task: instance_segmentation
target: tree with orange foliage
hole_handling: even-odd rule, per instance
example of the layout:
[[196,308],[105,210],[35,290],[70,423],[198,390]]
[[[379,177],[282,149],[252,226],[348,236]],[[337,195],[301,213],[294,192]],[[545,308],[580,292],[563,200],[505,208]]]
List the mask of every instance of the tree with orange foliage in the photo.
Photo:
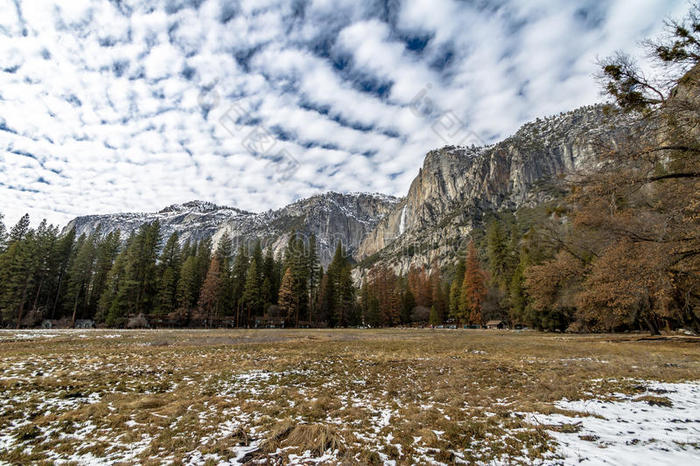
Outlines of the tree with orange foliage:
[[700,2],[693,2],[685,19],[666,21],[666,31],[658,40],[645,41],[655,69],[654,75],[645,75],[631,57],[620,53],[601,62],[601,79],[604,89],[626,116],[613,137],[597,151],[596,170],[580,178],[572,187],[571,201],[576,207],[573,217],[573,227],[588,237],[596,235],[596,244],[582,292],[577,300],[580,317],[593,329],[632,328],[646,326],[653,333],[658,333],[663,326],[685,326],[700,332],[700,187]]
[[673,275],[666,273],[670,256],[659,245],[621,241],[608,249],[596,260],[590,274],[585,279],[583,291],[577,295],[578,315],[590,329],[608,331],[615,330],[622,326],[646,326],[654,335],[659,333],[659,320],[673,316],[672,304],[674,296]]
[[215,255],[211,260],[204,283],[201,290],[199,301],[199,306],[200,310],[205,316],[207,326],[211,325],[212,316],[218,315],[221,292],[221,282],[219,261]]
[[400,324],[400,306],[401,302],[399,292],[398,283],[398,279],[394,271],[384,265],[373,268],[370,272],[370,277],[369,281],[370,293],[377,300],[381,317],[382,325],[388,326]]
[[285,317],[286,321],[292,325],[296,325],[298,322],[300,303],[300,297],[295,294],[293,289],[294,281],[291,270],[291,268],[287,268],[283,276],[279,292],[278,304],[283,316]]
[[460,305],[460,320],[464,319],[471,325],[479,325],[483,322],[481,317],[482,305],[487,295],[486,280],[486,273],[481,267],[477,252],[472,240],[467,247],[467,253],[464,279],[462,285]]
[[431,283],[424,265],[420,269],[414,266],[409,269],[407,280],[409,289],[413,295],[416,303],[416,305],[428,308],[432,307],[432,292]]
[[566,250],[560,250],[554,258],[541,264],[528,267],[525,273],[525,284],[530,300],[529,311],[526,320],[528,324],[538,329],[553,330],[565,330],[573,318],[576,294],[580,288],[580,281],[584,271],[584,265],[580,260]]

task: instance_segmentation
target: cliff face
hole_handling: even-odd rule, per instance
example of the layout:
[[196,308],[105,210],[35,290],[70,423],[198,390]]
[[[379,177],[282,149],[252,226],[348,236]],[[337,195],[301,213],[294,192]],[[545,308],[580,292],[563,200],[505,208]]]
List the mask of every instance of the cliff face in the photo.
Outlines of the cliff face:
[[395,205],[399,200],[390,196],[371,194],[343,194],[331,192],[301,200],[281,209],[256,214],[229,207],[224,207],[205,202],[195,201],[168,207],[156,213],[127,213],[85,216],[74,219],[66,227],[64,231],[75,228],[78,235],[91,233],[99,227],[103,234],[119,229],[125,236],[142,225],[156,220],[160,222],[163,241],[173,232],[179,233],[181,244],[188,240],[197,241],[206,238],[212,238],[215,246],[225,232],[230,235],[236,248],[240,244],[250,245],[260,238],[264,247],[272,247],[276,254],[282,253],[292,230],[306,237],[315,234],[319,243],[319,254],[322,265],[327,265],[330,261],[337,241],[342,241],[350,253],[354,253],[362,240]]
[[514,135],[497,144],[485,147],[447,147],[429,152],[419,173],[411,185],[407,197],[372,230],[358,248],[354,258],[367,264],[378,262],[389,264],[398,271],[406,272],[411,264],[428,264],[434,257],[443,263],[463,247],[469,233],[479,222],[483,212],[535,205],[553,197],[560,190],[562,177],[583,170],[594,163],[594,152],[597,144],[610,142],[610,130],[620,123],[607,115],[602,106],[591,106],[526,124]]

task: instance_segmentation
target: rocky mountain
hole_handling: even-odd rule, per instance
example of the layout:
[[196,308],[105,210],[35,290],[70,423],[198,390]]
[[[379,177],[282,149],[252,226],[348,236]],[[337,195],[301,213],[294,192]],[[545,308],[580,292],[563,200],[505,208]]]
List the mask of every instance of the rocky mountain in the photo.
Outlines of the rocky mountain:
[[610,115],[602,105],[586,107],[526,124],[514,135],[496,144],[484,147],[445,147],[428,153],[418,175],[411,184],[408,194],[368,235],[358,248],[355,257],[365,268],[381,261],[400,272],[406,272],[412,264],[429,264],[435,257],[442,264],[454,259],[456,253],[464,247],[472,229],[478,225],[484,213],[535,205],[554,197],[560,192],[563,178],[592,166],[596,147],[600,144],[610,143],[615,131],[620,131],[621,117]]
[[373,264],[384,263],[404,274],[412,264],[428,264],[435,258],[443,265],[453,260],[469,239],[470,231],[480,226],[485,213],[536,205],[560,195],[564,178],[595,165],[594,155],[600,144],[614,143],[615,131],[625,130],[622,117],[605,111],[605,106],[595,105],[526,123],[513,135],[496,144],[482,147],[444,147],[428,153],[405,198],[363,193],[345,194],[331,192],[301,200],[277,210],[258,213],[196,201],[168,207],[156,213],[128,213],[79,217],[70,222],[67,228],[75,227],[78,234],[92,232],[100,225],[103,233],[118,229],[128,233],[146,222],[160,220],[164,237],[177,230],[182,241],[212,237],[215,245],[225,232],[232,237],[235,245],[259,239],[278,254],[283,250],[291,231],[297,231],[303,235],[315,234],[320,244],[320,255],[323,266],[329,263],[336,243],[340,240],[360,265],[356,277]]
[[346,194],[330,192],[301,200],[277,210],[258,213],[252,213],[231,207],[219,206],[208,202],[196,201],[173,205],[154,213],[126,213],[82,216],[73,220],[65,227],[66,231],[74,227],[78,235],[91,233],[99,227],[102,233],[118,230],[127,235],[142,225],[156,220],[160,222],[162,235],[165,240],[173,231],[179,234],[181,242],[212,238],[215,246],[225,232],[230,235],[236,249],[239,244],[251,244],[259,238],[265,247],[272,247],[276,254],[282,253],[292,230],[304,236],[315,234],[319,243],[319,254],[321,262],[325,267],[330,261],[337,241],[342,241],[350,254],[354,253],[360,243],[387,213],[391,212],[400,199],[387,195],[362,193]]

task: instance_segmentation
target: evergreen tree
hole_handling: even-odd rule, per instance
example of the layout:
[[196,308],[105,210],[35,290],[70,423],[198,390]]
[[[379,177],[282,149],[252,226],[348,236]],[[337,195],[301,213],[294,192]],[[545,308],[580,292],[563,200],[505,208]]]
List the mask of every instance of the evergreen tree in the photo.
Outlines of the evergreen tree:
[[156,221],[148,225],[143,225],[135,236],[127,251],[127,259],[125,271],[125,278],[122,284],[123,292],[128,304],[127,309],[130,314],[148,313],[152,311],[157,288],[157,271],[156,262],[158,255],[158,246],[160,242],[160,223]]
[[283,269],[286,274],[286,269],[293,268],[295,257],[300,252],[297,250],[298,244],[296,240],[297,236],[296,231],[288,237],[287,244],[284,251],[283,262]]
[[375,296],[370,296],[368,303],[368,306],[366,322],[369,326],[373,328],[377,328],[381,326],[382,319],[381,314],[380,308],[379,301]]
[[410,288],[406,287],[405,291],[402,294],[400,319],[402,324],[410,324],[412,317],[412,312],[416,306],[416,302],[413,294]]
[[336,315],[336,321],[340,326],[357,325],[360,317],[356,314],[355,299],[355,292],[351,272],[351,267],[347,262],[340,270],[337,286]]
[[525,323],[526,318],[526,309],[527,301],[524,287],[525,281],[525,270],[527,267],[527,257],[525,253],[521,252],[519,262],[511,278],[509,289],[509,297],[511,305],[510,320],[512,325]]
[[501,291],[506,291],[510,280],[509,272],[511,263],[509,255],[509,250],[507,242],[507,238],[501,221],[494,219],[488,223],[486,239],[487,241],[487,254],[489,269],[492,279]]
[[362,323],[366,325],[368,320],[368,315],[370,296],[370,292],[368,283],[366,278],[363,278],[361,286],[359,292],[359,306],[361,314],[361,319]]
[[241,325],[241,313],[243,309],[243,296],[247,272],[249,265],[249,260],[245,248],[241,245],[236,256],[232,272],[232,280],[233,286],[232,295],[233,299],[232,300],[236,308],[236,325],[240,327]]
[[181,264],[181,251],[179,245],[179,236],[177,232],[173,232],[168,238],[159,256],[158,260],[159,278],[167,268],[174,267],[178,268]]
[[195,256],[190,255],[183,262],[181,269],[177,287],[177,296],[178,312],[183,320],[189,320],[192,310],[195,306],[199,294],[198,279],[198,273],[197,260]]
[[244,286],[242,298],[243,306],[246,312],[246,326],[251,327],[251,318],[262,314],[264,303],[262,293],[262,285],[260,282],[260,277],[256,260],[254,258],[250,262],[246,275],[245,286]]
[[14,243],[23,240],[30,230],[30,219],[29,214],[24,214],[20,219],[16,225],[11,229],[9,236],[8,243]]
[[318,298],[318,290],[320,283],[319,273],[320,265],[317,249],[317,240],[315,234],[310,235],[307,259],[308,275],[309,301],[309,320],[313,322],[316,318],[316,309]]
[[256,264],[256,268],[258,275],[258,279],[261,283],[262,279],[262,275],[264,267],[264,261],[261,242],[258,238],[255,243],[253,248],[252,259]]
[[94,271],[87,309],[87,317],[94,318],[98,310],[100,299],[106,289],[109,272],[113,266],[115,260],[118,254],[120,245],[120,233],[118,230],[109,233],[103,238],[98,240],[96,246]]
[[429,318],[429,324],[432,326],[436,326],[441,324],[442,320],[437,310],[435,305],[434,304],[431,308]]
[[272,248],[268,248],[264,259],[263,270],[263,291],[264,299],[267,304],[275,304],[278,300],[278,291],[280,287],[280,280],[277,265],[274,259]]
[[61,304],[64,300],[63,296],[65,292],[65,285],[67,272],[69,267],[75,242],[76,233],[74,227],[63,236],[56,241],[52,255],[52,263],[51,267],[54,272],[55,277],[51,284],[51,296],[47,297],[49,309],[48,315],[52,320],[61,314],[62,309]]
[[29,228],[29,216],[25,214],[11,230],[6,251],[0,257],[0,307],[4,319],[9,321],[15,318],[17,329],[21,325],[34,283],[39,265],[36,248],[37,244],[34,230]]
[[160,255],[158,267],[159,271],[158,290],[156,305],[158,312],[163,315],[169,314],[177,309],[177,288],[180,270],[182,266],[182,259],[179,244],[179,237],[176,231],[169,237]]
[[133,246],[136,236],[132,233],[127,240],[124,247],[117,257],[113,265],[108,274],[105,289],[100,299],[99,308],[96,318],[99,322],[104,322],[109,326],[120,326],[125,324],[129,311],[128,287],[125,284],[127,277],[127,266],[129,259],[130,250]]
[[53,292],[51,288],[56,271],[54,269],[55,262],[54,258],[55,246],[58,239],[58,229],[51,225],[47,225],[46,219],[42,221],[36,231],[36,252],[38,261],[34,285],[32,290],[33,302],[31,309],[42,312],[42,318],[47,316],[46,310]]
[[464,279],[465,263],[461,257],[455,267],[454,277],[451,283],[449,293],[449,313],[450,317],[459,321],[461,317],[460,306],[462,286]]
[[294,318],[291,324],[298,327],[300,321],[304,320],[308,320],[309,298],[309,270],[307,250],[304,244],[303,239],[298,237],[296,233],[290,236],[285,252],[284,259],[285,275],[287,270],[291,275],[292,284],[291,286],[297,305],[294,310]]
[[319,322],[326,322],[333,327],[334,321],[332,316],[333,308],[333,293],[334,295],[333,285],[330,280],[328,273],[324,273],[322,269],[319,283],[318,304],[317,311],[315,317]]
[[[340,240],[337,244],[333,259],[329,265],[327,275],[327,281],[324,292],[324,311],[327,315],[331,326],[344,326],[348,324],[347,307],[344,305],[348,302],[348,298],[352,293],[352,289],[348,290],[342,288],[347,286],[346,274],[345,269],[349,269],[349,265]],[[352,280],[349,285],[352,286]]]
[[220,264],[222,264],[225,262],[230,262],[233,255],[233,246],[230,234],[228,232],[224,232],[220,238],[217,244],[217,248],[215,254]]
[[202,286],[206,276],[210,262],[212,253],[212,243],[210,238],[202,239],[197,246],[196,259],[196,267],[197,271],[196,280],[196,286],[197,290],[200,290]]
[[197,247],[193,248],[190,240],[189,237],[185,242],[181,249],[180,253],[182,261],[184,262],[184,261],[187,257],[192,256],[196,254],[196,248]]
[[235,308],[234,289],[234,279],[232,271],[233,246],[231,238],[227,231],[219,239],[215,255],[220,265],[220,277],[221,283],[219,295],[219,301],[220,307],[219,311],[221,315],[231,315]]
[[84,317],[90,297],[90,288],[95,261],[96,253],[96,237],[98,233],[93,233],[89,236],[81,235],[77,243],[75,251],[75,257],[72,262],[68,274],[66,301],[71,310],[71,323],[74,327],[75,322],[78,317]]
[[442,323],[447,313],[448,307],[448,298],[443,287],[440,270],[437,260],[434,260],[431,266],[431,271],[429,279],[430,283],[432,298],[431,312],[434,309],[437,314],[437,320]]
[[298,326],[300,320],[308,321],[309,299],[309,278],[310,273],[309,269],[307,252],[302,238],[297,238],[295,249],[297,252],[293,257],[292,265],[293,291],[298,298],[299,306],[294,325]]

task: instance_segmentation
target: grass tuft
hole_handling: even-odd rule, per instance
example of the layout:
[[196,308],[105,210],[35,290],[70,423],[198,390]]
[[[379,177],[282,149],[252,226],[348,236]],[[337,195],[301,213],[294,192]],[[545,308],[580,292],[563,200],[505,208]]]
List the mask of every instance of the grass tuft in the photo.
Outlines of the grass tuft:
[[327,451],[337,451],[341,453],[345,451],[345,446],[342,437],[335,428],[335,427],[323,424],[298,424],[290,433],[283,443],[286,446],[294,446],[303,451],[310,451],[314,455],[319,456],[323,454]]

